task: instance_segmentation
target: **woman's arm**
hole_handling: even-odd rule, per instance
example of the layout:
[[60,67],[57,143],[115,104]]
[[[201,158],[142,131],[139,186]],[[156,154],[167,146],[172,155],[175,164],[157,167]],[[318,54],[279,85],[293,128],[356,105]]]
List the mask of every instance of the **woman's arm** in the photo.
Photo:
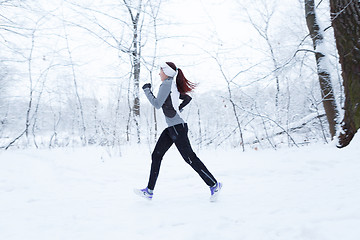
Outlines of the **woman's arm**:
[[171,86],[172,81],[167,79],[168,80],[164,80],[162,84],[160,86],[159,91],[157,97],[154,96],[150,89],[151,88],[145,88],[143,89],[145,93],[145,94],[150,102],[156,109],[160,109],[164,103],[169,94],[170,94]]
[[180,112],[192,99],[189,95],[185,94],[180,94],[180,99],[181,99],[183,100],[179,107]]

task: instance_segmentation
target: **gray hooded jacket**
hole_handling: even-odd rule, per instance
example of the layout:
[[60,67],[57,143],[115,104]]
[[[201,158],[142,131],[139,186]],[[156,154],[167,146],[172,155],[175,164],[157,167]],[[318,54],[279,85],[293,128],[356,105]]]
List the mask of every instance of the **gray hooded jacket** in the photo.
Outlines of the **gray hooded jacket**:
[[[185,123],[184,121],[175,110],[171,100],[171,89],[173,78],[170,77],[165,80],[164,80],[160,86],[159,91],[157,97],[154,96],[149,87],[144,89],[145,94],[152,105],[157,109],[158,109],[162,108],[165,118],[167,125],[170,127],[178,124]],[[180,99],[183,99],[182,103],[178,107],[180,111],[190,102],[192,98],[189,95],[185,94],[180,94]]]

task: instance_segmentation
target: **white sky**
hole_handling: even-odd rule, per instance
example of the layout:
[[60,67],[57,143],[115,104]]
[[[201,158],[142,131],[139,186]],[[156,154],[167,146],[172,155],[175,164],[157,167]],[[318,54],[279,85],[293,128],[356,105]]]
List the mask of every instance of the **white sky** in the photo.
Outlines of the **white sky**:
[[182,1],[172,1],[164,2],[162,6],[165,15],[170,16],[165,20],[169,20],[174,24],[162,29],[162,34],[167,34],[171,36],[183,36],[178,38],[172,38],[162,41],[160,47],[160,56],[169,54],[174,55],[169,58],[182,68],[190,80],[200,83],[198,91],[216,88],[220,82],[224,82],[213,59],[209,55],[215,55],[217,51],[224,51],[227,46],[236,42],[243,41],[246,35],[247,29],[241,26],[240,22],[234,23],[238,6],[232,1],[205,1],[199,0],[195,1],[187,0]]
[[[247,12],[251,15],[256,23],[263,26],[265,23],[257,11],[264,9],[263,5],[266,1],[270,12],[271,6],[275,6],[271,23],[270,36],[273,40],[282,39],[281,46],[297,44],[290,39],[287,43],[288,38],[299,33],[305,25],[304,13],[298,0],[244,0],[240,1],[234,0],[186,0],[182,1],[171,0],[162,2],[162,9],[165,20],[169,20],[174,24],[158,30],[164,35],[175,36],[185,36],[178,38],[171,38],[160,42],[160,55],[172,55],[171,59],[185,71],[190,79],[200,83],[198,90],[203,91],[218,89],[220,84],[224,86],[225,82],[214,59],[209,56],[219,54],[219,61],[224,64],[224,71],[230,79],[237,73],[255,63],[262,62],[266,55],[263,50],[267,46],[264,41],[250,24]],[[246,81],[247,77],[239,76],[238,81]],[[304,24],[293,27],[297,20]],[[292,28],[292,32],[284,33]]]
[[[231,78],[238,72],[245,69],[252,64],[263,60],[266,53],[261,50],[265,45],[249,22],[245,10],[249,11],[259,25],[263,23],[260,15],[253,15],[257,10],[256,6],[262,6],[264,1],[270,5],[276,2],[277,6],[273,20],[272,38],[277,39],[282,39],[281,46],[288,44],[294,44],[292,40],[285,42],[289,34],[281,33],[284,28],[293,30],[290,34],[294,35],[301,34],[303,25],[292,29],[293,23],[297,21],[304,23],[303,11],[300,7],[298,0],[266,0],[244,0],[240,1],[234,0],[165,0],[162,2],[159,23],[170,22],[170,25],[159,25],[158,30],[159,37],[163,38],[159,43],[158,56],[163,56],[156,61],[173,61],[182,69],[189,80],[199,83],[198,92],[210,90],[225,86],[225,82],[216,63],[210,55],[215,56],[218,52],[220,61],[224,66],[225,74]],[[117,68],[118,59],[116,50],[112,49],[101,51],[87,39],[83,39],[81,31],[76,30],[67,34],[74,40],[70,45],[74,59],[89,64],[77,68],[78,79],[85,78],[84,91],[97,93],[101,90],[101,86],[116,86],[120,83],[112,77],[124,75]],[[149,42],[143,52],[144,55],[150,55],[154,52]],[[142,69],[142,84],[148,81],[146,69]],[[240,75],[236,80],[242,82],[252,77]],[[124,17],[125,21],[129,17],[125,11]],[[88,3],[97,3],[95,0]],[[123,58],[128,61],[128,57]]]

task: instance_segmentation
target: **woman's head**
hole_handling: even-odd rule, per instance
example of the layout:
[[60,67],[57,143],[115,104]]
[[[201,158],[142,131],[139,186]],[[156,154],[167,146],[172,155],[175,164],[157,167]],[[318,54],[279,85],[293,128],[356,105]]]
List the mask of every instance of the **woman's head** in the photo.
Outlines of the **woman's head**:
[[[182,93],[186,93],[191,91],[196,88],[196,84],[193,83],[186,79],[181,69],[176,67],[176,66],[174,63],[170,62],[166,62],[165,66],[164,64],[163,66],[160,75],[161,77],[161,74],[164,74],[168,76],[172,77],[176,75],[176,71],[178,71],[177,77],[176,80],[176,84],[179,92]],[[167,68],[170,67],[171,69]],[[174,73],[175,71],[175,75]]]

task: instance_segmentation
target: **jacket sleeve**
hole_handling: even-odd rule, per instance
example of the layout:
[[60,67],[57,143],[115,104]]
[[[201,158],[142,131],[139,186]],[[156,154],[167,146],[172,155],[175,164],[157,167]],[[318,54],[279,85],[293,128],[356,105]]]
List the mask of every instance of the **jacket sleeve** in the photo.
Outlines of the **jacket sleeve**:
[[181,99],[183,100],[179,107],[179,110],[182,110],[192,99],[189,95],[185,94],[180,94],[180,99]]
[[159,91],[157,97],[154,96],[149,87],[144,89],[145,94],[149,101],[156,109],[160,109],[164,103],[170,93],[171,87],[171,81],[167,80],[165,80],[160,86]]

